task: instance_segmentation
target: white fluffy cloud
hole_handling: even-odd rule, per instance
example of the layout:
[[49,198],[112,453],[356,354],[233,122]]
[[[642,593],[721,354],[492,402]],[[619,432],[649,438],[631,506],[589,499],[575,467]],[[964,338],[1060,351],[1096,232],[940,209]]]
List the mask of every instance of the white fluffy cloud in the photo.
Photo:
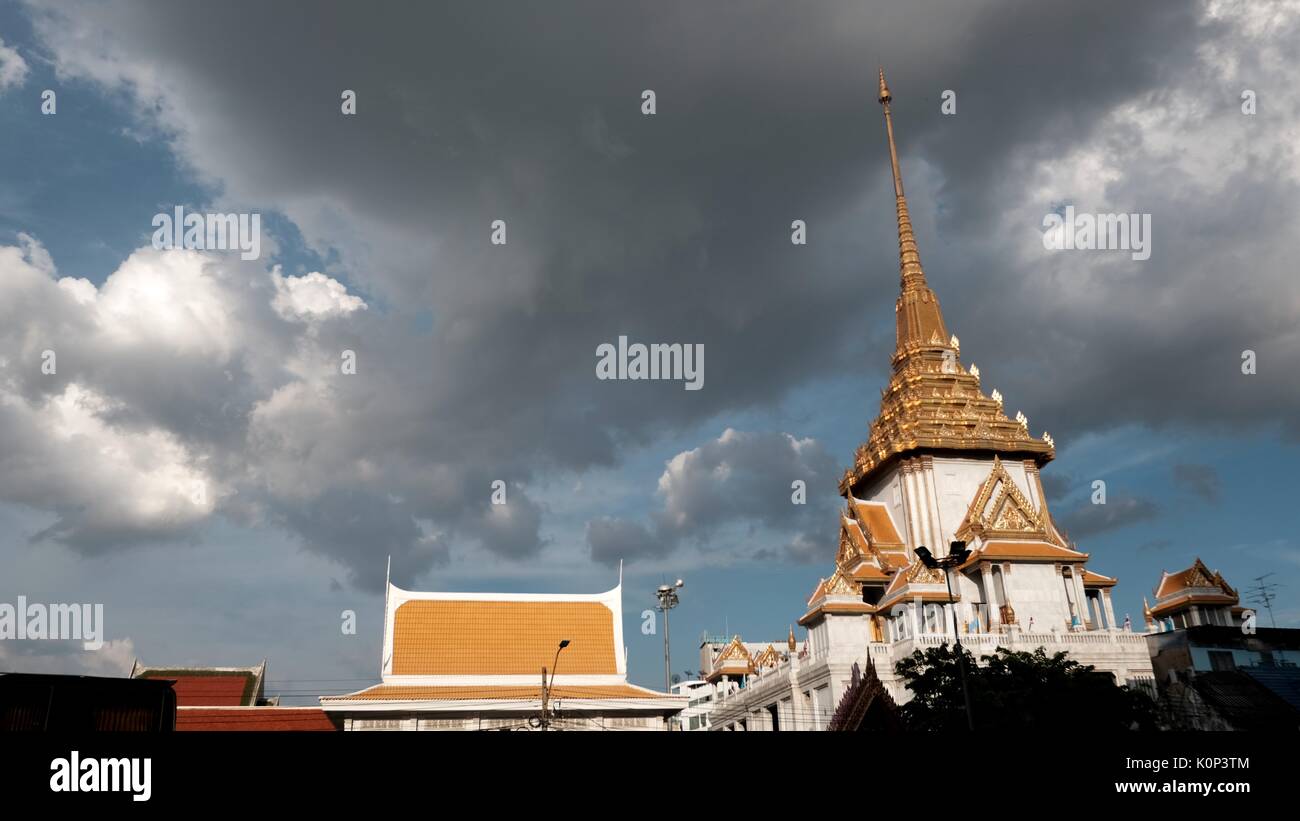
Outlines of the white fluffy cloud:
[[271,305],[285,319],[300,320],[323,319],[346,315],[367,307],[363,299],[348,293],[346,287],[336,280],[319,272],[312,272],[302,276],[282,276],[277,269],[273,275],[277,293]]
[[0,669],[33,673],[119,677],[127,675],[137,655],[133,640],[129,638],[105,641],[101,648],[93,651],[85,650],[80,640],[60,641],[33,640],[0,642]]
[[[107,546],[184,536],[242,489],[269,490],[258,480],[267,472],[248,469],[262,462],[274,464],[280,453],[273,450],[245,456],[247,421],[257,403],[276,400],[286,414],[300,414],[288,405],[309,406],[292,367],[311,357],[312,343],[297,336],[303,329],[278,319],[270,304],[284,295],[284,278],[217,256],[191,251],[137,250],[98,287],[86,279],[59,278],[48,253],[34,237],[23,234],[18,247],[0,247],[0,419],[0,498],[53,514],[56,521],[37,535],[93,552]],[[334,280],[305,278],[307,292],[318,286],[345,315],[359,302]],[[301,309],[311,316],[329,312],[309,296]]]
[[17,50],[4,44],[4,40],[0,40],[0,92],[22,85],[26,78],[28,71],[27,64]]

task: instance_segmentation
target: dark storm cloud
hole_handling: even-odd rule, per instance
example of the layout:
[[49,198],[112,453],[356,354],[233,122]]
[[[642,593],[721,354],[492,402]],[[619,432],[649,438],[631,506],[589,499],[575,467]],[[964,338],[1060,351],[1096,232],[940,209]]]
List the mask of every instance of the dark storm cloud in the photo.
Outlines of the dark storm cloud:
[[630,562],[662,557],[670,553],[674,546],[673,540],[656,537],[643,523],[618,518],[603,517],[587,522],[587,541],[593,560],[608,565],[616,565],[622,561]]
[[[652,514],[650,524],[621,519],[601,518],[588,523],[588,542],[593,559],[609,563],[622,559],[633,561],[665,556],[684,543],[705,547],[722,531],[732,530],[747,547],[741,552],[751,555],[768,555],[796,561],[810,561],[819,552],[824,559],[825,538],[819,538],[840,503],[834,491],[840,474],[835,460],[813,439],[798,440],[786,434],[742,432],[728,429],[715,439],[668,459],[656,492],[663,506]],[[784,542],[777,551],[776,539]]]
[[419,574],[447,561],[447,546],[436,539],[424,540],[408,505],[350,490],[330,489],[306,504],[289,506],[282,513],[287,523],[312,549],[337,560],[350,569],[350,582],[364,589],[382,589],[387,559],[392,556],[394,564],[404,574]]
[[1068,496],[1079,488],[1076,478],[1068,474],[1062,473],[1056,470],[1039,473],[1047,498],[1054,503]]
[[[219,15],[203,4],[51,4],[32,8],[59,72],[128,93],[181,159],[232,204],[283,211],[333,263],[327,271],[367,295],[367,315],[321,331],[313,344],[323,363],[350,347],[363,363],[354,381],[265,379],[260,400],[236,393],[227,408],[251,421],[193,414],[185,403],[137,402],[124,382],[121,397],[186,440],[248,440],[225,459],[240,516],[270,511],[316,549],[373,582],[376,551],[390,551],[427,570],[443,555],[415,523],[510,558],[538,552],[541,510],[520,490],[513,515],[493,518],[487,499],[493,479],[522,484],[560,470],[617,464],[624,449],[724,413],[769,405],[820,376],[882,372],[891,338],[898,262],[874,67],[887,65],[922,257],[964,351],[1011,402],[1061,436],[1129,422],[1217,424],[1249,417],[1258,425],[1296,417],[1297,386],[1272,376],[1295,350],[1288,227],[1297,191],[1274,161],[1243,166],[1233,182],[1250,200],[1214,203],[1158,160],[1139,129],[1108,129],[1106,114],[1131,101],[1156,110],[1170,88],[1205,81],[1196,46],[1227,31],[1190,4],[1091,3],[1060,8],[1033,3],[745,5],[741,27],[733,6],[700,4],[390,5],[226,3]],[[1130,163],[1107,194],[1126,209],[1155,212],[1159,246],[1146,268],[1096,263],[1089,300],[1076,298],[1077,258],[1026,255],[1043,210],[1083,194],[1057,181],[1034,195],[1036,167],[1085,146]],[[708,361],[705,389],[594,380],[595,348],[623,333],[639,341],[703,343]],[[771,502],[703,494],[653,526],[679,539],[707,532],[711,515],[784,527]],[[1274,248],[1248,259],[1259,288],[1241,290],[1225,272],[1239,269],[1243,247]],[[1242,347],[1260,350],[1261,374],[1242,378],[1236,364]],[[1201,90],[1231,110],[1236,92],[1225,79]],[[790,220],[808,221],[810,245],[790,245]],[[339,114],[340,90],[358,91],[358,115]],[[492,220],[508,221],[508,245],[488,244]],[[958,114],[939,114],[939,93],[958,90]],[[190,375],[186,394],[210,390],[212,371]],[[642,89],[658,93],[658,115],[640,115]],[[1260,117],[1261,141],[1278,132],[1278,121]],[[353,524],[376,526],[372,545]]]
[[1218,473],[1213,466],[1198,464],[1180,464],[1173,465],[1172,472],[1176,484],[1205,501],[1213,503],[1218,501],[1220,493],[1220,482]]
[[1124,527],[1156,517],[1160,510],[1159,506],[1151,500],[1139,497],[1131,496],[1118,499],[1113,498],[1104,504],[1084,503],[1065,514],[1060,520],[1069,538],[1077,540]]

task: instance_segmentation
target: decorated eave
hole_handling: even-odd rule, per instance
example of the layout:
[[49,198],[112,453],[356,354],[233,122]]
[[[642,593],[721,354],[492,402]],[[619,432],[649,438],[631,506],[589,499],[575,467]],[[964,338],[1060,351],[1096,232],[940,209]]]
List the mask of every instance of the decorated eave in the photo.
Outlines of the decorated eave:
[[955,592],[950,596],[943,570],[928,567],[918,559],[905,569],[896,574],[875,608],[882,613],[901,601],[914,601],[919,600],[926,603],[947,603],[960,601],[960,595]]
[[1036,438],[1029,433],[1028,420],[1018,412],[1014,421],[1005,415],[1000,394],[995,390],[987,397],[981,389],[979,368],[961,363],[959,339],[949,334],[937,297],[926,281],[908,212],[894,137],[890,107],[892,97],[881,72],[879,93],[886,125],[896,199],[899,244],[900,292],[896,305],[896,348],[892,359],[893,373],[882,395],[879,415],[871,424],[867,441],[857,449],[853,463],[840,482],[840,494],[847,495],[873,472],[894,459],[914,452],[975,451],[1033,460],[1041,466],[1054,457],[1054,443],[1048,433]]
[[[479,710],[505,710],[535,709],[542,697],[539,672],[537,685],[493,685],[429,686],[381,684],[355,693],[339,696],[325,696],[320,699],[322,708],[329,710],[364,711]],[[671,695],[627,683],[612,685],[589,685],[558,682],[549,688],[549,697],[556,707],[571,711],[607,709],[615,705],[622,709],[660,709],[681,710],[687,697]]]
[[1161,618],[1190,605],[1201,604],[1235,607],[1239,605],[1239,595],[1224,579],[1219,572],[1210,570],[1198,557],[1192,566],[1176,573],[1164,572],[1155,590],[1156,604],[1149,609],[1154,618]]
[[934,350],[908,355],[899,363],[882,395],[880,412],[870,426],[868,438],[855,452],[854,462],[841,479],[840,493],[847,494],[880,467],[912,453],[963,451],[997,454],[1008,458],[1031,459],[1041,466],[1055,457],[1054,444],[1048,439],[1031,436],[1027,420],[1023,423],[1007,418],[1000,401],[982,393],[979,376],[962,366],[954,340],[935,344]]

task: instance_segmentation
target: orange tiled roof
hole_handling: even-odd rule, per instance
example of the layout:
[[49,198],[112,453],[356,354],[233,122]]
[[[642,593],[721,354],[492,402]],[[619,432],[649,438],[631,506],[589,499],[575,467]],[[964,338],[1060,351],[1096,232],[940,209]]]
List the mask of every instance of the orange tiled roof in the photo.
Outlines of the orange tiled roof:
[[1102,587],[1111,587],[1117,585],[1117,579],[1094,572],[1085,568],[1083,572],[1083,582],[1085,586]]
[[850,577],[855,581],[870,581],[874,582],[887,581],[892,575],[882,570],[873,563],[869,561],[864,561],[858,563],[850,572]]
[[877,607],[863,602],[826,602],[811,609],[798,619],[798,623],[805,627],[817,622],[825,615],[869,615],[877,612]]
[[391,674],[396,675],[539,675],[542,667],[551,667],[558,643],[565,638],[571,642],[563,656],[563,672],[568,675],[609,675],[618,674],[612,610],[598,601],[546,601],[411,599],[399,605],[394,614]]
[[1219,573],[1210,571],[1198,557],[1192,566],[1174,574],[1164,573],[1155,593],[1157,599],[1167,598],[1191,588],[1219,588],[1225,596],[1237,597],[1236,591],[1230,587]]
[[903,541],[897,530],[887,509],[883,504],[864,501],[850,496],[856,517],[865,524],[873,543],[879,545],[902,545]]
[[[541,683],[535,686],[502,685],[430,686],[381,684],[349,695],[321,697],[322,703],[357,700],[368,701],[462,700],[541,700]],[[669,695],[628,684],[614,685],[574,685],[558,684],[550,687],[550,697],[554,699],[608,699],[673,698]]]

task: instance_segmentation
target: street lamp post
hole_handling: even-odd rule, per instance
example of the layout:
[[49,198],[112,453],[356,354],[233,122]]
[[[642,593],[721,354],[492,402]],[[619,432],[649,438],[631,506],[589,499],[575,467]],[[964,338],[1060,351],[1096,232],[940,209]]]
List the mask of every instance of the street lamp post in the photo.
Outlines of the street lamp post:
[[559,642],[548,681],[547,668],[542,667],[542,704],[541,729],[550,730],[551,718],[549,709],[550,691],[554,680],[555,670],[557,669],[560,652],[570,644],[570,640],[564,639]]
[[915,553],[929,569],[943,569],[947,587],[949,603],[953,613],[954,640],[959,662],[959,671],[969,731],[975,729],[973,710],[968,687],[965,655],[960,640],[960,632],[951,583],[950,568],[962,565],[969,557],[970,553],[964,541],[952,541],[948,555],[940,559],[936,559],[925,546],[918,546]]
[[685,585],[683,579],[677,579],[675,585],[660,585],[655,593],[659,602],[658,609],[664,613],[664,645],[665,667],[665,691],[671,693],[669,611],[680,603],[677,591]]

